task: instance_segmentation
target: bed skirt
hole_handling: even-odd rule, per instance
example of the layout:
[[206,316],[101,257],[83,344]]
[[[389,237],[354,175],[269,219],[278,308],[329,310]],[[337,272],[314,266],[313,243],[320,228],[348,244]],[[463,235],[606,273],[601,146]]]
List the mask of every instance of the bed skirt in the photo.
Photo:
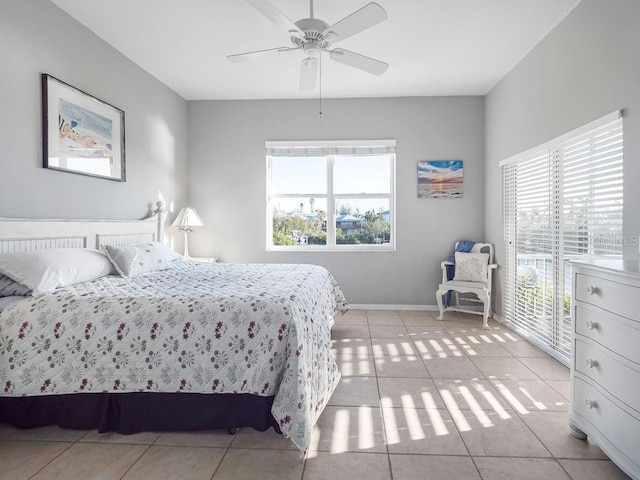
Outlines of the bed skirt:
[[21,429],[55,425],[68,429],[96,430],[101,433],[110,431],[125,434],[131,434],[148,431],[191,431],[251,427],[259,431],[264,431],[273,426],[276,431],[280,432],[278,425],[270,412],[274,397],[263,397],[246,394],[143,393],[145,392],[129,393],[94,393],[25,397],[0,397],[0,423],[6,423]]

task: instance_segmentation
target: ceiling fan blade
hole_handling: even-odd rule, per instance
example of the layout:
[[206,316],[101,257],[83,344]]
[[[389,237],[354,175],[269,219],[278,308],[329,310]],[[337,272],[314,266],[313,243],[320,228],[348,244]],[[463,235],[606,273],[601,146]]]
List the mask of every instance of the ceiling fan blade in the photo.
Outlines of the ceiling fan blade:
[[255,51],[237,54],[229,55],[227,57],[228,60],[234,63],[240,63],[262,57],[269,54],[271,52],[286,52],[293,51],[302,49],[299,47],[279,47],[270,49]]
[[345,49],[336,48],[330,51],[329,52],[331,59],[344,64],[364,71],[376,75],[381,75],[387,70],[389,66],[388,64],[372,58],[361,55]]
[[325,39],[334,42],[341,41],[370,27],[387,19],[387,14],[383,7],[373,2],[370,3],[329,27],[323,33]]
[[316,86],[317,77],[318,69],[318,59],[313,57],[304,58],[301,64],[301,69],[299,89],[300,91],[313,90]]
[[294,36],[304,39],[304,34],[300,28],[298,27],[275,6],[267,0],[244,0],[250,5],[278,26]]

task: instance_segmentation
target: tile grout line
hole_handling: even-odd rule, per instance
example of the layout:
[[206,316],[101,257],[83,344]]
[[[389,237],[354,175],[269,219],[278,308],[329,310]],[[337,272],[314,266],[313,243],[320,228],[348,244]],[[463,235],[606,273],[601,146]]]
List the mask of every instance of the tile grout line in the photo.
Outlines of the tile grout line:
[[[564,380],[543,380],[545,384],[551,388],[551,389],[557,393],[564,399],[565,399],[569,404],[571,400],[570,398],[566,398],[564,394],[562,393],[552,385],[547,382],[552,381],[566,381]],[[565,380],[568,381],[570,380]]]
[[[463,444],[468,454],[467,458],[469,458],[473,465],[478,475],[481,480],[484,479],[473,457],[470,452],[469,448],[453,417],[447,407],[447,411],[451,417],[453,425],[457,432],[459,437]],[[466,354],[463,350],[463,355],[468,358],[482,376],[484,380],[490,383],[484,374],[470,358]],[[449,338],[455,343],[455,338],[445,329],[443,329],[446,333]],[[436,385],[436,391],[437,389],[440,396],[440,392]],[[446,408],[446,402],[445,405]]]
[[28,478],[30,479],[34,478],[36,476],[46,468],[53,462],[62,455],[75,445],[78,441],[73,442],[69,442],[72,443],[64,449],[57,455],[55,456],[41,468],[36,472]]
[[[372,355],[373,358],[375,376],[378,395],[378,399],[379,413],[380,418],[382,427],[382,434],[383,440],[385,447],[388,465],[390,476],[390,480],[393,480],[393,473],[388,442],[387,440],[385,419],[383,412],[382,400],[379,382],[376,360],[374,355]],[[367,320],[367,324],[369,332],[369,339],[372,346],[372,354],[373,354],[373,343],[371,340],[371,326],[369,323],[369,318],[368,311],[365,311]]]
[[240,431],[240,428],[238,427],[233,435],[233,437],[227,446],[218,464],[214,470],[210,478],[210,480],[214,480],[215,476],[218,472],[231,447],[236,438],[236,437]]
[[[147,445],[147,447],[140,455],[129,467],[120,478],[120,480],[124,479],[124,478],[131,470],[137,463],[150,449],[153,445],[153,443]],[[158,439],[159,437],[161,435],[158,435]]]

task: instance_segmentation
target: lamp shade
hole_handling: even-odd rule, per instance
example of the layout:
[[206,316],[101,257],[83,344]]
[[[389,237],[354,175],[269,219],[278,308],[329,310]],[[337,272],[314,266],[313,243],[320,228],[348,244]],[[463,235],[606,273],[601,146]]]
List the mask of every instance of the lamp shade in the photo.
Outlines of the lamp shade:
[[196,211],[196,210],[190,207],[186,207],[181,210],[176,218],[172,224],[173,226],[177,226],[181,230],[189,230],[193,227],[205,226],[202,220]]

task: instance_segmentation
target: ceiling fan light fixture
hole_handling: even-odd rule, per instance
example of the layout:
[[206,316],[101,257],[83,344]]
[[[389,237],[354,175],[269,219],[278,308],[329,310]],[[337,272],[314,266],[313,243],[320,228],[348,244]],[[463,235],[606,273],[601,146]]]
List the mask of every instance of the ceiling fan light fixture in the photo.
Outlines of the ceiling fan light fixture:
[[303,45],[303,49],[304,53],[307,57],[314,58],[319,58],[321,50],[320,45],[318,42],[314,41],[309,41]]

